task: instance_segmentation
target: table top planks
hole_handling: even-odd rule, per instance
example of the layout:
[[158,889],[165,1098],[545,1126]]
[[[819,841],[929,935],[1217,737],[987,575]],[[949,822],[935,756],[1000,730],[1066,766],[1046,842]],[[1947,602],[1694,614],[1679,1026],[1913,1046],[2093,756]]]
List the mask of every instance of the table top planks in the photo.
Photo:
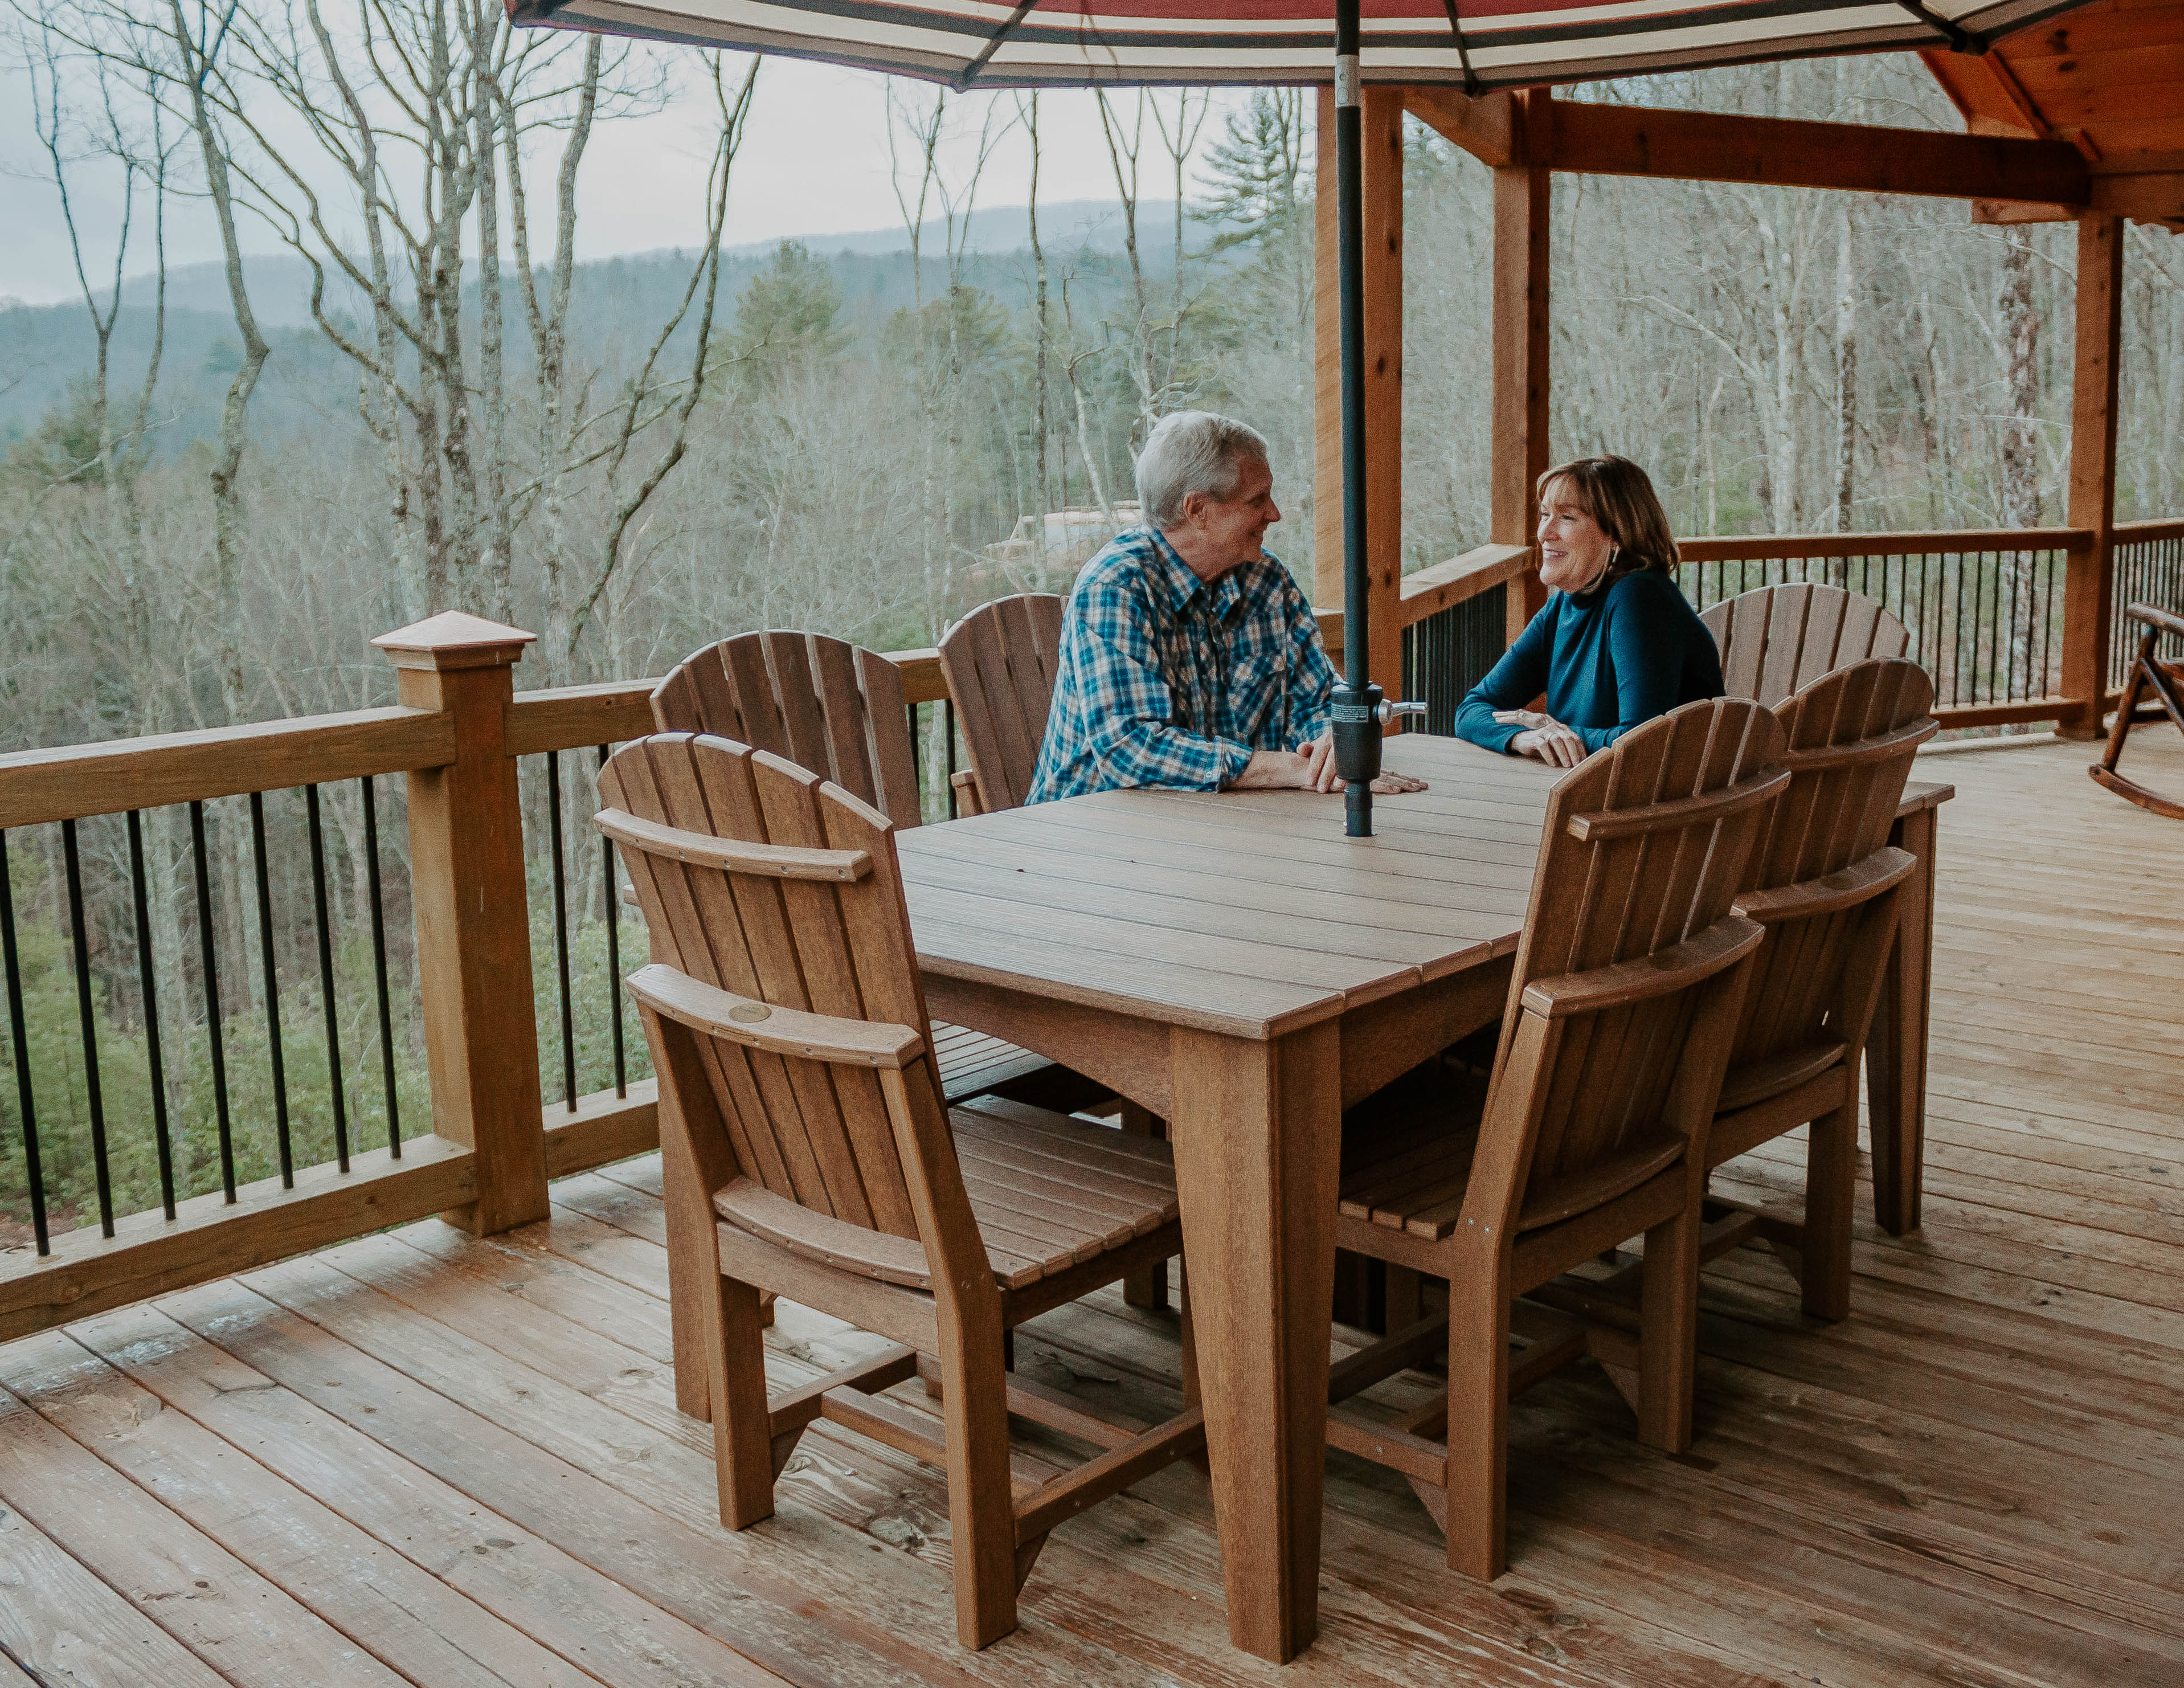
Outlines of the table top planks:
[[[1373,838],[1345,838],[1340,797],[1293,791],[1116,790],[899,833],[896,840],[921,966],[931,975],[1002,987],[1169,1024],[1256,1039],[1274,1037],[1513,951],[1520,933],[1546,803],[1560,771],[1446,738],[1407,733],[1388,742],[1385,766],[1425,778],[1427,791],[1376,799]],[[1932,807],[1953,794],[1947,785],[1914,782],[1904,794],[1905,812]]]
[[1449,739],[1410,735],[1389,744],[1386,766],[1427,779],[1428,791],[1377,799],[1373,838],[1345,838],[1341,797],[1301,792],[1192,793],[1137,789],[1113,791],[900,833],[896,840],[921,966],[930,974],[988,983],[1254,1040],[1273,1038],[1510,951],[1520,933],[1541,821],[1557,772]]

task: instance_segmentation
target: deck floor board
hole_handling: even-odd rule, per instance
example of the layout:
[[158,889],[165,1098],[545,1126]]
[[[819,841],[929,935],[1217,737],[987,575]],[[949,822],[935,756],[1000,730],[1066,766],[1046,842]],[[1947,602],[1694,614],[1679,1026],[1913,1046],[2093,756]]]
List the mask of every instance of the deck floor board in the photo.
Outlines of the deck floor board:
[[[1330,1455],[1320,1641],[1286,1670],[1229,1650],[1205,1479],[1176,1466],[1059,1529],[1025,1589],[1021,1630],[982,1656],[955,1646],[944,1485],[937,1472],[829,1424],[814,1425],[781,1481],[777,1516],[738,1536],[717,1527],[709,1432],[673,1410],[659,1167],[649,1158],[560,1181],[549,1220],[480,1242],[431,1220],[0,1348],[0,1683],[519,1685],[530,1688],[905,1685],[1402,1688],[1423,1680],[1513,1688],[2091,1687],[2184,1680],[2184,925],[2163,879],[2184,828],[2126,805],[2085,778],[2090,746],[2053,744],[1921,760],[1960,793],[1942,812],[1925,1228],[1900,1240],[1858,1218],[1853,1317],[1835,1328],[1804,1320],[1782,1264],[1755,1249],[1714,1262],[1704,1281],[1696,1444],[1682,1459],[1640,1449],[1627,1408],[1596,1368],[1568,1368],[1520,1401],[1512,1417],[1510,1574],[1490,1589],[1452,1578],[1433,1526],[1400,1477]],[[1026,1328],[1019,1368],[1108,1412],[1163,1417],[1180,1390],[1176,1324],[1106,1293]],[[876,1341],[786,1302],[767,1340],[775,1386],[801,1384]],[[1772,1144],[1723,1170],[1724,1191],[1779,1205],[1802,1188],[1802,1144]],[[2184,748],[2149,730],[2130,749],[2139,777],[2184,791]],[[1050,1432],[1025,1434],[1018,1467],[1036,1476],[1072,1456]],[[1435,1387],[1412,1373],[1374,1392],[1384,1409]]]

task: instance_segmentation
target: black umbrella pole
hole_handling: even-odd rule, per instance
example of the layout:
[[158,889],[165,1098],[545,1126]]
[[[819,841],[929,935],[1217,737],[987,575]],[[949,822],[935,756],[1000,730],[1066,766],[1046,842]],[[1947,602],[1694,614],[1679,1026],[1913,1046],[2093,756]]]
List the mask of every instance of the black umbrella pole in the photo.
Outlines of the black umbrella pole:
[[1346,682],[1334,694],[1332,719],[1337,772],[1346,782],[1346,828],[1348,837],[1372,836],[1372,781],[1380,771],[1379,690],[1369,682],[1363,324],[1362,318],[1362,136],[1359,0],[1335,0],[1335,91],[1339,287],[1345,593],[1344,635]]

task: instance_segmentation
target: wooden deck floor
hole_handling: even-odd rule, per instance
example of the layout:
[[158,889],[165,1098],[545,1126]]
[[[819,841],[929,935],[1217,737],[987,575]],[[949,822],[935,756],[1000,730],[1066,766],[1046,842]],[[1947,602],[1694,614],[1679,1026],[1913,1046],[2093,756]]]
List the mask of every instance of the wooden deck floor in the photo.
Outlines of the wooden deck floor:
[[[1805,1325],[1780,1268],[1748,1252],[1708,1272],[1696,1451],[1674,1461],[1639,1449],[1627,1412],[1596,1370],[1569,1368],[1516,1410],[1509,1576],[1490,1590],[1455,1579],[1408,1490],[1341,1456],[1331,1461],[1320,1642],[1284,1673],[1228,1650],[1204,1479],[1178,1467],[1058,1530],[1028,1585],[1021,1632],[977,1657],[954,1646],[943,1494],[933,1474],[875,1446],[815,1426],[783,1481],[779,1516],[741,1536],[716,1525],[707,1434],[672,1409],[657,1164],[644,1161],[559,1184],[552,1223],[482,1245],[431,1221],[0,1350],[0,1684],[481,1685],[946,1683],[1022,1688],[1138,1684],[1852,1685],[2184,1683],[2184,915],[2173,889],[2184,831],[2103,794],[2085,777],[2086,747],[2059,744],[1922,761],[1963,793],[1943,816],[1926,1229],[1903,1241],[1862,1230],[1854,1318],[1831,1329]],[[1110,1298],[1042,1320],[1019,1358],[1034,1374],[1145,1417],[1176,1391],[1173,1329]],[[863,1339],[790,1306],[773,1334],[777,1387],[810,1377]],[[2184,791],[2184,749],[2150,730],[2131,758],[2149,777]],[[1778,1153],[1732,1169],[1749,1189],[1795,1185],[1795,1158]]]

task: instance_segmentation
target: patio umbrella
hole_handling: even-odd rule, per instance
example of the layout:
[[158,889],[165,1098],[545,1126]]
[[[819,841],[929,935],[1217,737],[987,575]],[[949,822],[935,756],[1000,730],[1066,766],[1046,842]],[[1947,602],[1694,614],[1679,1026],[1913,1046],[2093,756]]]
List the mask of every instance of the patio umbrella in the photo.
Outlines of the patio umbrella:
[[505,0],[513,22],[813,58],[968,86],[1318,84],[1332,78],[1335,89],[1346,674],[1333,700],[1338,769],[1346,782],[1346,832],[1371,834],[1371,792],[1389,707],[1368,679],[1360,187],[1361,83],[1457,83],[1473,95],[1488,89],[1824,53],[1932,47],[1982,53],[1989,38],[2071,8],[2077,0],[1022,0],[1012,7],[984,0]]

